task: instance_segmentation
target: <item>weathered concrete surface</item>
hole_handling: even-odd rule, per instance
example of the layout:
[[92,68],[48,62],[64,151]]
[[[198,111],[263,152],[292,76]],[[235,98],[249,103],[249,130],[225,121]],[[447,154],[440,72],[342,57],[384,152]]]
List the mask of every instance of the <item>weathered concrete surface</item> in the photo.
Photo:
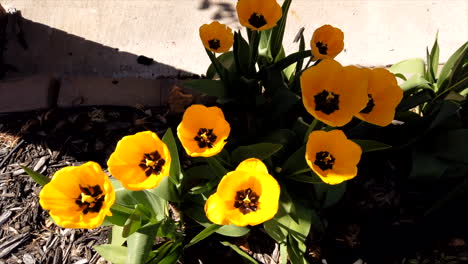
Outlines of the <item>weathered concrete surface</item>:
[[152,106],[156,106],[165,105],[169,89],[179,81],[172,79],[159,79],[155,80],[131,78],[119,79],[111,79],[91,77],[64,77],[61,81],[60,90],[58,98],[57,106],[65,108],[80,106],[109,105],[107,106],[122,106],[137,107],[140,105],[145,107]]
[[[235,29],[239,29],[234,0],[36,0],[3,0],[4,8],[18,8],[29,22],[25,26],[25,37],[31,47],[28,51],[11,48],[7,56],[8,61],[18,65],[26,72],[50,71],[57,74],[80,74],[113,78],[124,77],[138,77],[151,79],[162,75],[204,74],[209,62],[198,37],[198,29],[201,24],[217,19],[228,24]],[[345,52],[335,58],[344,64],[358,64],[370,66],[391,64],[410,57],[425,57],[425,47],[432,45],[436,32],[439,31],[440,57],[442,63],[468,38],[468,0],[293,0],[286,29],[285,46],[288,53],[297,50],[297,43],[291,43],[299,28],[305,26],[305,39],[309,40],[314,29],[324,24],[331,24],[340,27],[345,33]],[[156,63],[150,66],[136,64],[136,56],[143,55],[154,58]]]
[[25,78],[13,79],[5,81],[0,81],[0,113],[17,112],[28,111],[33,110],[46,109],[54,106],[56,98],[57,92],[54,79],[50,76],[44,75],[35,75]]

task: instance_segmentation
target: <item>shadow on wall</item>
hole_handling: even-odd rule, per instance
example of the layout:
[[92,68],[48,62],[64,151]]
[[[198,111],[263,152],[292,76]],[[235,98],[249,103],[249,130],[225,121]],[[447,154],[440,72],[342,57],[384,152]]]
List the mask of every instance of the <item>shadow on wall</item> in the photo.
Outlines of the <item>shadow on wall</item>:
[[18,77],[36,74],[52,74],[57,78],[69,76],[82,76],[112,78],[131,78],[154,79],[169,77],[189,77],[195,74],[146,58],[138,57],[145,54],[133,54],[121,51],[117,48],[106,46],[33,21],[21,17],[19,13],[9,15],[6,31],[6,44],[4,54],[4,63],[11,68],[6,77]]
[[213,8],[215,11],[211,18],[211,19],[216,20],[221,20],[228,19],[228,22],[236,22],[237,20],[237,13],[235,8],[233,4],[229,3],[225,3],[217,2],[214,3],[210,0],[201,0],[200,7],[199,5],[199,10],[205,10]]

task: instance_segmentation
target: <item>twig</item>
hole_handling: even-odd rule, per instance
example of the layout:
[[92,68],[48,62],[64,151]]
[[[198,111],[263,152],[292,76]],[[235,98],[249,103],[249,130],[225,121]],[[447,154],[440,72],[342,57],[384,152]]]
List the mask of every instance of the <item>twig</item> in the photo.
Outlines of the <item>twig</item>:
[[2,168],[4,164],[10,157],[24,142],[24,141],[22,138],[19,143],[10,151],[0,163],[0,169]]

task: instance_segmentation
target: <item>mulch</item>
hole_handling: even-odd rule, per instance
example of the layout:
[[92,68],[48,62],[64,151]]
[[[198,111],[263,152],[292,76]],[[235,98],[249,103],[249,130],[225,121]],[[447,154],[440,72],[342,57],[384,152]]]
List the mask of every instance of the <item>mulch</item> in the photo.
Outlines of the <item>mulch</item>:
[[24,113],[0,114],[0,263],[51,263],[55,264],[70,263],[108,263],[91,247],[106,243],[110,227],[104,227],[91,230],[77,229],[64,229],[55,225],[39,204],[38,197],[41,187],[32,180],[19,165],[26,166],[49,176],[61,168],[72,165],[78,165],[91,160],[98,162],[104,167],[107,159],[113,151],[118,140],[123,136],[145,130],[151,130],[162,136],[169,125],[166,119],[167,111],[163,108],[148,109],[119,107],[90,107],[67,110],[57,109]]

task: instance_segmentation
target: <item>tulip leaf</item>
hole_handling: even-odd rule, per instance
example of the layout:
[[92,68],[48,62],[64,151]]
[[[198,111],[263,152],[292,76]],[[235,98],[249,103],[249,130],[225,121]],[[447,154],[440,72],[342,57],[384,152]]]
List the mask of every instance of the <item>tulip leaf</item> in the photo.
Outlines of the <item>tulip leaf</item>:
[[215,176],[219,179],[220,179],[225,175],[226,175],[228,171],[226,169],[221,163],[216,156],[212,156],[214,157],[210,157],[206,158],[206,160],[212,171]]
[[224,81],[219,80],[197,79],[195,80],[191,80],[183,82],[183,85],[192,89],[198,92],[206,94],[210,96],[223,97],[227,96],[227,90],[223,82]]
[[221,225],[213,224],[211,224],[211,225],[207,227],[194,237],[185,247],[186,248],[187,248],[197,243],[206,238],[217,231],[218,229],[222,227]]
[[176,187],[173,182],[169,180],[169,177],[163,177],[161,181],[157,187],[148,191],[152,192],[151,193],[167,201],[176,202],[180,200],[179,194]]
[[399,87],[405,91],[407,91],[413,88],[421,88],[432,89],[432,85],[431,87],[429,80],[428,82],[423,76],[418,73],[413,75],[410,78],[399,86]]
[[291,263],[298,264],[306,264],[308,263],[304,256],[304,255],[306,251],[306,246],[304,242],[298,239],[297,239],[292,235],[288,235],[288,241],[287,239],[288,244],[287,249],[288,255],[291,261]]
[[[263,224],[266,232],[274,239],[279,243],[285,242],[288,235],[294,235],[298,239],[304,242],[306,238],[309,233],[311,225],[311,221],[313,214],[313,209],[309,206],[304,206],[299,202],[295,202],[294,207],[295,211],[290,214],[287,213],[287,209],[280,205],[277,213],[274,218],[268,221]],[[295,216],[291,216],[292,213],[295,213]]]
[[149,224],[140,229],[136,232],[129,236],[127,239],[128,254],[127,256],[126,263],[145,263],[150,251],[151,247],[153,246],[155,237],[156,237],[157,231],[159,227],[159,224]]
[[[224,53],[217,57],[218,61],[227,69],[231,69],[235,66],[234,53],[231,51]],[[206,77],[209,79],[213,79],[218,75],[216,71],[216,69],[213,63],[208,67],[206,74]]]
[[402,100],[396,108],[397,113],[398,112],[403,112],[420,105],[433,99],[434,92],[430,89],[421,89],[415,88],[410,90],[404,92],[404,94],[405,94]]
[[363,152],[369,152],[383,150],[392,148],[392,146],[386,144],[378,141],[371,140],[367,140],[353,139],[352,141],[359,145],[361,148]]
[[[203,208],[204,200],[202,205],[198,204],[191,203],[184,211],[185,214],[206,228],[212,224],[207,218]],[[243,227],[232,225],[223,225],[215,232],[224,236],[235,237],[240,237],[245,235],[251,231],[248,227]]]
[[237,164],[248,158],[255,158],[263,160],[268,158],[280,150],[283,146],[279,144],[267,143],[260,143],[247,146],[241,146],[235,149],[232,153],[232,160],[234,164]]
[[456,64],[460,65],[459,61],[462,61],[461,57],[462,58],[468,54],[468,42],[466,42],[449,58],[443,67],[439,75],[439,77],[437,81],[437,85],[439,88],[439,92],[443,91],[448,87],[451,75],[453,75],[454,69],[455,71],[455,66]]
[[[121,182],[115,179],[110,179],[113,186],[114,186],[115,196],[116,196],[115,203],[111,209],[115,209],[111,212],[120,212],[120,215],[125,214],[129,215],[128,210],[135,207],[135,205],[140,204],[145,208],[149,209],[153,218],[159,220],[164,219],[167,205],[167,202],[159,197],[152,194],[153,190],[135,191],[131,191],[127,189],[122,186]],[[164,177],[162,181],[167,180],[168,177]],[[114,219],[114,221],[120,221],[118,219]],[[114,216],[111,216],[110,219],[113,219]],[[111,223],[117,224],[116,222]]]
[[21,168],[37,183],[42,186],[44,186],[48,183],[49,183],[51,179],[44,175],[29,168],[20,165]]
[[436,38],[430,53],[429,53],[428,49],[426,49],[427,59],[427,64],[425,76],[428,81],[432,83],[435,83],[437,79],[436,77],[438,69],[439,57],[439,47],[437,39],[438,39],[437,33]]
[[101,245],[92,247],[99,253],[100,257],[101,256],[106,260],[112,263],[117,264],[123,264],[127,263],[126,261],[128,253],[128,248],[123,246],[112,245],[106,244],[108,245]]
[[164,252],[160,251],[158,255],[155,259],[149,261],[148,263],[151,264],[173,264],[177,263],[177,262],[180,257],[182,249],[182,243],[180,242],[172,243],[171,241],[167,241],[171,243],[165,248]]
[[249,263],[256,264],[258,264],[258,262],[252,257],[244,251],[242,250],[237,246],[229,242],[225,241],[220,241],[220,243],[224,246],[230,247],[232,249],[242,257]]
[[306,147],[307,146],[303,145],[289,157],[283,165],[282,168],[282,172],[285,176],[286,175],[292,174],[300,170],[306,169],[309,168],[305,158],[305,153]]
[[319,184],[315,184],[314,187],[315,192],[317,199],[321,202],[322,208],[328,208],[334,205],[340,201],[344,195],[346,191],[346,186],[347,186],[346,182],[342,182],[342,183],[334,185],[324,184],[326,183]]
[[123,227],[118,225],[113,225],[112,227],[112,231],[111,231],[109,240],[111,241],[110,244],[111,245],[117,246],[121,246],[126,242],[127,238],[122,236],[123,232]]
[[132,214],[128,217],[124,226],[123,227],[122,236],[126,238],[135,232],[139,230],[141,226],[145,223],[148,223],[152,216],[152,214],[149,209],[140,204],[137,204]]
[[261,36],[259,46],[259,60],[261,65],[266,65],[270,64],[273,60],[271,53],[270,45],[270,41],[272,29],[268,29],[268,30],[261,31]]
[[425,64],[423,59],[419,58],[413,58],[411,59],[407,59],[392,65],[389,69],[389,71],[395,74],[399,73],[402,74],[417,74],[421,76],[424,76],[425,72]]
[[234,33],[234,41],[233,50],[236,67],[237,71],[239,74],[243,74],[247,73],[246,71],[248,70],[250,57],[249,52],[250,48],[248,43],[247,42],[242,36],[242,35],[239,31]]
[[275,27],[272,30],[272,31],[270,39],[270,44],[271,56],[276,60],[278,54],[279,54],[282,47],[283,40],[285,28],[286,26],[287,17],[289,8],[292,0],[285,0],[282,5],[282,16]]
[[180,182],[182,181],[183,175],[181,169],[179,158],[177,145],[171,129],[172,128],[168,128],[162,139],[162,140],[167,146],[169,150],[171,157],[170,176],[172,180],[174,180],[175,184],[179,186]]

